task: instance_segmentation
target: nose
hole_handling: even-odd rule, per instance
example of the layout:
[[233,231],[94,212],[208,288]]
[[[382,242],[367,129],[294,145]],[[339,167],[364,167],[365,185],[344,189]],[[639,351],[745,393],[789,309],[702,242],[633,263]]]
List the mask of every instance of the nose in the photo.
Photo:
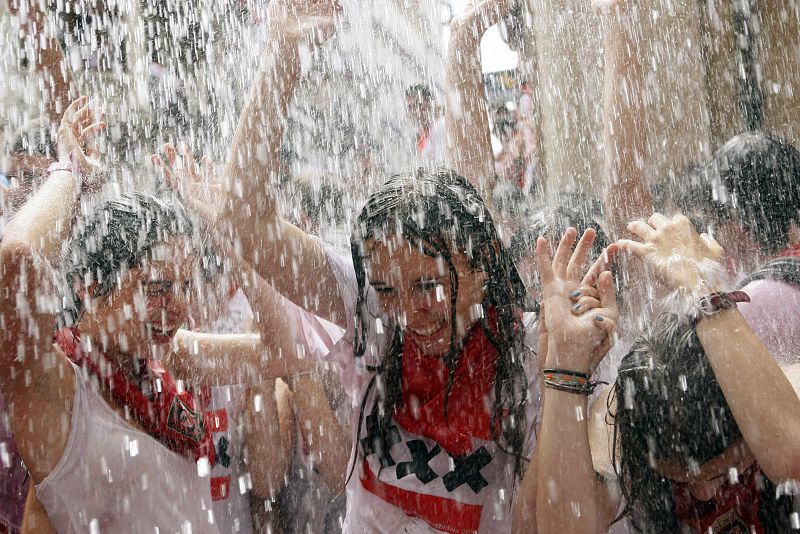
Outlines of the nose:
[[148,298],[148,311],[152,314],[165,314],[167,319],[171,322],[175,319],[183,320],[188,314],[188,302],[186,297],[182,294],[178,294],[171,292],[164,293],[166,294]]

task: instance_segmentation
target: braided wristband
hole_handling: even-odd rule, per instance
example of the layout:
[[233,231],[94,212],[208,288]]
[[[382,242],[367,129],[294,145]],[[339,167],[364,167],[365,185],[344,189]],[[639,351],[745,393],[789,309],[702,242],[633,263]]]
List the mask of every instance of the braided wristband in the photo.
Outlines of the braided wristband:
[[699,321],[706,317],[713,316],[724,310],[736,307],[739,302],[750,302],[750,298],[748,294],[742,291],[734,291],[732,292],[718,292],[702,297],[696,305],[697,314],[692,320],[692,327],[696,326]]
[[545,368],[542,372],[544,380],[544,385],[549,388],[576,394],[591,395],[599,384],[606,382],[590,381],[590,374],[561,369]]

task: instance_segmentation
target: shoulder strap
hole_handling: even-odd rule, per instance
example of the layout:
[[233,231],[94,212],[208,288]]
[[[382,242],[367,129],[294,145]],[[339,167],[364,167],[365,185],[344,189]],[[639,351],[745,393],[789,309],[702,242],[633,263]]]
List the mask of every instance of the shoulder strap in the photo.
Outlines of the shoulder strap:
[[754,271],[740,284],[740,288],[756,280],[770,279],[788,283],[795,285],[800,286],[800,258],[794,257],[780,257],[768,261],[761,265]]

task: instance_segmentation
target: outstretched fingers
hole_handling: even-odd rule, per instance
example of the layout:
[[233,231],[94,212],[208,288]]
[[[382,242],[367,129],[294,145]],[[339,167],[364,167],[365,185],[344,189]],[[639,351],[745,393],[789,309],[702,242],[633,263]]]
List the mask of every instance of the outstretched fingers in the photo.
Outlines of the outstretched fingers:
[[588,228],[578,242],[567,266],[566,274],[569,280],[574,281],[580,280],[585,271],[586,265],[597,234],[596,230],[592,228]]
[[566,278],[567,274],[567,268],[572,251],[577,235],[577,229],[570,227],[565,232],[561,239],[553,257],[552,268],[555,276],[562,279]]
[[593,265],[589,269],[581,282],[581,286],[594,286],[597,282],[597,280],[601,273],[607,270],[609,266],[613,261],[619,250],[619,246],[615,243],[611,243],[595,261]]
[[549,244],[546,238],[540,236],[537,240],[535,250],[536,266],[544,292],[548,291],[554,280],[555,276],[553,270],[552,261],[550,257]]
[[653,251],[653,247],[651,245],[627,239],[621,239],[616,242],[620,250],[633,255],[637,257],[642,258]]

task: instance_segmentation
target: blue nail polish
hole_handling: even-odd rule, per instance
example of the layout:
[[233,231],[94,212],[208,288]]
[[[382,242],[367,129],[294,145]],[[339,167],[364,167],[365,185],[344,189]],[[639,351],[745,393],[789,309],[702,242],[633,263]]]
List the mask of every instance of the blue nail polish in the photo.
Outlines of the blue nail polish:
[[573,306],[573,310],[580,310],[582,306],[580,305],[582,304],[578,303]]
[[570,293],[570,297],[577,297],[581,295],[581,291],[580,290],[576,290]]
[[596,315],[598,316],[595,316],[595,320],[599,322],[601,322],[605,320],[603,316],[600,315]]

